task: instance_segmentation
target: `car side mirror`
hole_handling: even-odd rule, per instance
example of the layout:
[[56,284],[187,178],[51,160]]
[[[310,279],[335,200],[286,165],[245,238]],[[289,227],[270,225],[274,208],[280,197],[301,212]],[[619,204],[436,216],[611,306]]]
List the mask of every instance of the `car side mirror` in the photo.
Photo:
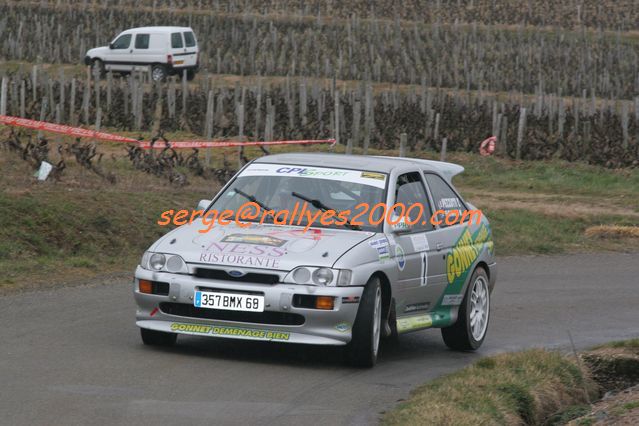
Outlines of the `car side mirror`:
[[211,200],[205,199],[201,199],[203,200],[200,200],[197,206],[197,209],[195,210],[202,210],[202,211],[206,210],[209,205],[211,204]]
[[109,49],[112,49],[110,50],[114,49],[114,47],[113,43],[109,43]]

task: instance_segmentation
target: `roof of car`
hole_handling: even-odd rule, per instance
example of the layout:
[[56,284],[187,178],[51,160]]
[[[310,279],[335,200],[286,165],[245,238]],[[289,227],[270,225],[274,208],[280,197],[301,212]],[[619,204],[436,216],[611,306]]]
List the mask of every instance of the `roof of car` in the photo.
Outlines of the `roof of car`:
[[370,156],[366,155],[351,155],[327,153],[286,153],[264,156],[257,159],[254,162],[263,163],[277,163],[323,167],[330,167],[355,169],[366,171],[391,172],[394,168],[410,165],[415,165],[424,169],[441,173],[449,180],[457,174],[463,172],[464,167],[456,164],[438,161],[401,157]]
[[160,32],[183,31],[191,31],[193,30],[189,27],[167,26],[146,26],[148,27],[143,27],[131,28],[125,31],[150,31]]

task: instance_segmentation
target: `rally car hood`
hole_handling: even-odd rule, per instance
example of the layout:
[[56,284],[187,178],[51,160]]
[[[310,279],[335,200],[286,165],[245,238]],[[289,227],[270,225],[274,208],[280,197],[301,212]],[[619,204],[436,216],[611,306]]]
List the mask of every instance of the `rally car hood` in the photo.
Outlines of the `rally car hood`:
[[375,233],[349,230],[312,228],[305,232],[302,227],[252,224],[248,227],[241,227],[235,224],[224,226],[217,226],[205,233],[197,232],[207,228],[198,220],[174,230],[157,241],[149,250],[156,252],[178,254],[189,264],[223,265],[245,268],[257,268],[289,271],[301,265],[330,267],[349,249],[376,234]]

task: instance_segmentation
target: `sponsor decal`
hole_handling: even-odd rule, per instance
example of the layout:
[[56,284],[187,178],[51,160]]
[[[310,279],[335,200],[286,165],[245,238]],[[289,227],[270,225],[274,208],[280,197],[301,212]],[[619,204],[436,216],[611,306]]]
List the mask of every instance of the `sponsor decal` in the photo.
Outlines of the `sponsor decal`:
[[456,244],[448,254],[446,271],[448,284],[445,288],[444,293],[431,313],[433,316],[434,325],[438,327],[445,327],[451,325],[452,321],[452,314],[456,308],[463,300],[463,294],[464,286],[472,267],[477,259],[484,249],[492,252],[493,246],[490,227],[483,223],[472,235],[467,227],[463,230]]
[[350,324],[345,322],[344,322],[337,324],[335,327],[336,330],[343,333],[349,331],[351,328]]
[[[317,167],[310,167],[279,164],[261,164],[258,163],[247,166],[239,176],[279,176],[288,177],[311,178],[352,182],[385,189],[386,175],[384,174],[372,172],[365,172],[354,170],[341,169]],[[363,176],[370,173],[373,174],[370,176]]]
[[427,314],[422,314],[424,315],[420,315],[402,318],[397,318],[397,328],[400,333],[418,329],[431,327],[433,323],[431,315]]
[[450,198],[443,198],[439,199],[437,205],[439,209],[446,210],[458,209],[462,208],[462,206],[458,198],[454,197]]
[[375,239],[369,241],[369,245],[374,248],[375,248],[378,254],[378,258],[381,262],[390,258],[390,250],[389,243],[386,237],[383,237]]
[[412,312],[422,310],[427,310],[430,306],[430,302],[424,302],[422,303],[406,305],[404,312]]
[[207,334],[211,332],[212,326],[195,324],[174,323],[170,325],[172,331],[185,332],[196,333]]
[[395,256],[399,270],[403,272],[406,263],[404,249],[400,246],[402,245],[397,244],[395,247]]
[[381,180],[384,181],[385,179],[385,175],[381,173],[375,172],[362,172],[361,175],[361,177],[365,178]]
[[444,306],[457,306],[461,304],[463,300],[463,294],[447,294],[449,295],[444,295],[441,305]]
[[254,234],[229,234],[220,241],[225,242],[231,242],[247,244],[262,245],[280,247],[288,241],[282,239],[271,236],[262,235]]
[[278,340],[287,341],[290,337],[290,333],[286,332],[273,331],[269,330],[232,327],[203,325],[197,324],[171,323],[171,331],[203,334],[207,334],[215,336],[236,336],[267,340]]
[[241,242],[225,243],[227,242],[211,242],[200,255],[199,261],[205,263],[228,264],[247,266],[270,268],[279,268],[279,259],[286,254],[285,248],[269,245],[262,245],[253,243]]
[[410,238],[414,248],[414,251],[417,252],[427,251],[429,249],[429,245],[426,234],[425,233],[422,233],[418,234],[414,234],[410,235]]

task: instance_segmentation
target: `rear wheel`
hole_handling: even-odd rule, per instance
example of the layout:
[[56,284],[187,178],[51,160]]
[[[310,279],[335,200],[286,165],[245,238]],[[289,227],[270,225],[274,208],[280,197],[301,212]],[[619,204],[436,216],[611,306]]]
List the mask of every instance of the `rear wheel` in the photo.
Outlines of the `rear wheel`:
[[167,75],[167,71],[165,66],[160,64],[157,64],[152,66],[151,71],[151,76],[153,81],[163,81],[166,79]]
[[472,276],[462,303],[460,307],[457,322],[453,325],[442,329],[442,336],[446,345],[452,349],[468,351],[478,349],[485,339],[489,321],[490,307],[490,295],[488,283],[488,277],[484,269],[480,267],[475,270]]
[[145,345],[158,346],[173,346],[176,342],[177,338],[177,334],[175,333],[164,332],[140,328],[141,336],[142,340]]
[[352,339],[346,348],[346,353],[349,364],[357,367],[368,368],[373,367],[377,360],[381,334],[382,300],[380,280],[376,277],[372,277],[365,287],[352,331]]

